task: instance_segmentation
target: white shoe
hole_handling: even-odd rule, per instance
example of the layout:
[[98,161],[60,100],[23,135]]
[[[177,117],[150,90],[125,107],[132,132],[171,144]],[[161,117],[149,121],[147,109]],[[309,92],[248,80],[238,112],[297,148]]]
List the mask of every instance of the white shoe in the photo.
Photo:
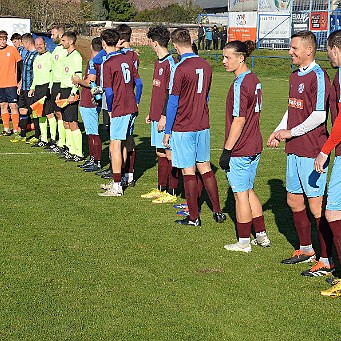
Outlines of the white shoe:
[[233,251],[238,251],[248,253],[252,251],[251,246],[250,244],[245,244],[245,245],[238,242],[234,244],[228,244],[224,245],[224,247],[226,250]]
[[112,181],[107,184],[100,184],[100,188],[104,190],[106,190],[110,189],[111,185],[112,185]]
[[263,235],[265,236],[259,236],[253,240],[251,242],[252,245],[258,245],[264,247],[270,247],[270,243],[271,245],[269,238],[268,239],[267,235]]
[[121,196],[123,195],[123,191],[122,186],[117,186],[117,188],[113,182],[111,182],[109,186],[110,186],[106,191],[102,193],[98,193],[99,196],[112,196],[116,197]]

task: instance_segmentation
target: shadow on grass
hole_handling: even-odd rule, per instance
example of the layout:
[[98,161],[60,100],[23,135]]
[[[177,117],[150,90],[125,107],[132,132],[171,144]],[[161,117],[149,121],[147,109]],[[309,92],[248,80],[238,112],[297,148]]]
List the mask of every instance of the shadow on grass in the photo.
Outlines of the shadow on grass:
[[299,248],[299,243],[296,229],[294,225],[291,211],[286,202],[286,189],[282,180],[278,179],[271,179],[267,182],[270,187],[270,197],[267,202],[263,206],[263,212],[271,210],[274,216],[275,222],[278,228],[278,231],[284,235],[289,243],[296,249]]

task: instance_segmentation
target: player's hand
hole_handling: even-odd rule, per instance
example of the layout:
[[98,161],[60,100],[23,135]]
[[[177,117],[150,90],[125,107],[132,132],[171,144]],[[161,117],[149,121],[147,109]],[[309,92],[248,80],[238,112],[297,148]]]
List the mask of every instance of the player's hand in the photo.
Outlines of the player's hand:
[[230,164],[229,166],[231,155],[231,150],[228,150],[224,148],[220,157],[219,162],[220,167],[225,171],[229,171],[230,169]]
[[314,170],[319,173],[324,173],[326,172],[324,168],[324,166],[328,158],[328,156],[326,156],[320,153],[317,157],[314,162]]
[[165,134],[163,138],[163,144],[165,147],[166,148],[170,148],[169,142],[170,136],[170,134]]
[[280,142],[280,141],[275,138],[275,133],[272,133],[268,139],[267,142],[267,146],[268,146],[272,148],[277,148]]
[[161,117],[158,123],[158,124],[157,128],[159,132],[163,131],[165,130],[166,120],[166,116],[162,115],[161,116]]
[[77,75],[75,74],[71,76],[72,83],[75,85],[78,85],[80,80],[80,77]]
[[67,100],[68,103],[72,103],[75,102],[75,96],[72,96],[70,95]]
[[274,134],[275,138],[280,141],[284,141],[286,139],[290,139],[292,137],[291,132],[291,130],[282,129],[277,131]]
[[151,122],[149,115],[147,115],[145,119],[146,124],[150,124]]
[[33,90],[29,90],[28,95],[28,97],[33,97],[34,95],[34,91]]

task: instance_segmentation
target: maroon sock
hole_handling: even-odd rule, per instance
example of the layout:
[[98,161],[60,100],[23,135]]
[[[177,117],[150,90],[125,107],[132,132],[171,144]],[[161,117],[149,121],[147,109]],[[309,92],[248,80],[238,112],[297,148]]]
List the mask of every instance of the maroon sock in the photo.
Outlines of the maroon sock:
[[172,166],[172,164],[171,160],[169,160],[168,171],[168,188],[172,190],[175,189],[177,189],[179,181],[180,169]]
[[195,175],[184,175],[183,177],[184,183],[185,195],[190,215],[190,220],[194,221],[195,220],[197,219],[199,215],[198,210],[198,191],[197,180]]
[[252,221],[251,222],[243,223],[241,223],[237,222],[238,237],[241,238],[250,238],[251,229]]
[[94,135],[90,134],[89,136],[88,134],[88,140],[89,152],[90,156],[94,156],[94,152],[93,147],[94,143],[93,138]]
[[337,220],[335,221],[329,222],[329,225],[332,231],[333,235],[334,242],[337,252],[340,264],[341,262],[341,220]]
[[112,177],[115,183],[116,182],[121,182],[121,173],[114,173],[113,172]]
[[202,177],[199,172],[196,172],[196,176],[198,187],[198,198],[200,199],[202,192],[202,190],[204,186]]
[[300,245],[305,246],[310,245],[312,244],[311,239],[311,225],[306,208],[305,209],[299,212],[293,212],[294,225],[295,225],[299,238]]
[[331,229],[325,217],[323,216],[320,218],[316,218],[316,223],[318,230],[318,235],[320,247],[320,257],[327,258],[331,258],[332,256],[333,238],[333,234]]
[[127,160],[125,166],[125,173],[134,173],[135,161],[136,155],[136,151],[135,149],[132,151],[128,152],[127,156]]
[[161,188],[166,188],[167,186],[168,171],[169,165],[169,160],[165,157],[158,157],[158,187]]
[[93,154],[95,161],[100,161],[101,159],[102,149],[102,145],[101,140],[99,135],[93,135]]
[[264,216],[262,215],[252,219],[252,223],[254,227],[256,233],[262,232],[266,232],[265,224],[264,220]]
[[202,175],[203,182],[207,193],[209,197],[213,207],[213,212],[221,212],[221,210],[219,200],[218,188],[216,178],[212,170]]

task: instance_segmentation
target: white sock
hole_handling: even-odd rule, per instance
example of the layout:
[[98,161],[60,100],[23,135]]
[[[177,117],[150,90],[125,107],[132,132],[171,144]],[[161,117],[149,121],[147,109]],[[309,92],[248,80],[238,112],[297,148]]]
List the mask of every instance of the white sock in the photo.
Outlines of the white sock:
[[239,238],[239,243],[243,245],[245,245],[250,244],[250,238]]
[[319,260],[321,262],[326,266],[329,266],[329,268],[332,263],[332,258],[328,258],[320,257]]
[[304,246],[300,245],[300,250],[304,253],[306,254],[309,253],[313,252],[314,250],[312,246],[312,244]]
[[128,182],[130,182],[134,180],[134,173],[125,173],[125,175],[124,175]]

